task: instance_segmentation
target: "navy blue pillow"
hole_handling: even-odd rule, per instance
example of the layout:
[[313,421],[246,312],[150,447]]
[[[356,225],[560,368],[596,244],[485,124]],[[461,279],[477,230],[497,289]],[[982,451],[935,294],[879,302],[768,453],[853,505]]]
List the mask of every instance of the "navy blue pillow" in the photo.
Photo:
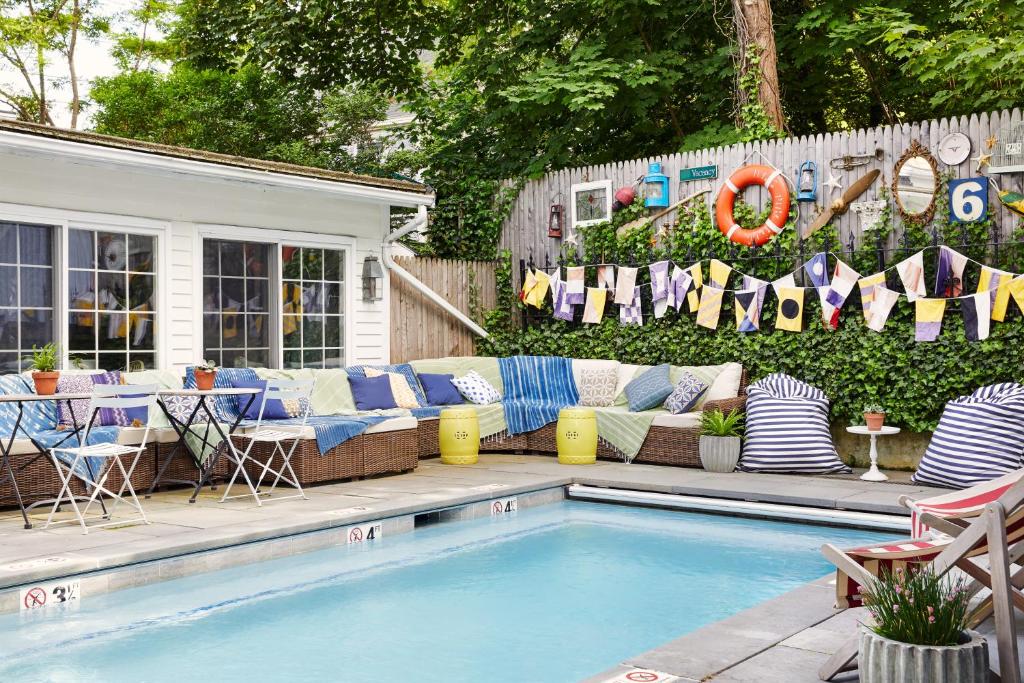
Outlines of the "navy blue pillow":
[[[231,382],[233,388],[260,389],[259,393],[254,395],[246,394],[241,394],[236,397],[238,411],[240,412],[244,410],[251,397],[253,397],[252,402],[244,415],[245,419],[255,420],[259,419],[260,407],[267,384],[266,380],[244,380],[238,379]],[[263,419],[286,419],[290,417],[281,400],[277,399],[271,399],[266,402],[263,412]]]
[[428,404],[432,406],[438,406],[460,404],[464,403],[464,399],[452,383],[453,374],[439,374],[421,373],[417,375],[425,393]]
[[397,407],[391,388],[389,377],[385,374],[377,377],[363,377],[349,376],[350,386],[357,409],[362,411],[380,409],[392,409]]

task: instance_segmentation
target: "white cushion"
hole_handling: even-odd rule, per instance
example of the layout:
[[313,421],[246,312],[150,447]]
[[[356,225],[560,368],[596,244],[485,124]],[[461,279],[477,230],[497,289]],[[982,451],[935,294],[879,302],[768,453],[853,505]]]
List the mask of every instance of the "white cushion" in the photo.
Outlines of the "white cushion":
[[[121,427],[118,432],[117,443],[123,445],[140,445],[145,433],[145,427]],[[167,427],[165,428],[154,428],[150,429],[148,443],[172,443],[179,439],[173,428]]]
[[[638,370],[646,369],[651,366],[629,364],[619,364],[619,372],[618,381],[616,389],[616,397],[622,396],[626,386],[635,376]],[[623,399],[622,403],[623,405],[626,403]]]
[[473,404],[484,405],[495,403],[501,400],[501,395],[496,388],[475,370],[471,370],[466,374],[451,380],[461,395]]
[[620,363],[615,360],[587,359],[572,359],[571,362],[573,377],[577,387],[580,387],[583,369],[605,369],[610,368],[619,369]]
[[686,429],[696,428],[701,426],[701,418],[702,414],[699,410],[686,413],[674,414],[667,412],[656,415],[652,422],[652,426],[666,427]]
[[743,368],[740,363],[727,363],[720,366],[723,369],[711,384],[704,397],[704,402],[735,398],[739,395],[739,391]]
[[[399,416],[391,418],[370,426],[362,434],[373,434],[417,428],[417,418],[410,416]],[[314,426],[308,424],[300,429],[296,429],[297,426],[289,426],[290,431],[298,434],[299,438],[312,440],[316,438]],[[248,433],[255,430],[255,425],[248,427],[238,429],[243,433]],[[266,429],[273,429],[273,421],[269,421],[264,427]]]

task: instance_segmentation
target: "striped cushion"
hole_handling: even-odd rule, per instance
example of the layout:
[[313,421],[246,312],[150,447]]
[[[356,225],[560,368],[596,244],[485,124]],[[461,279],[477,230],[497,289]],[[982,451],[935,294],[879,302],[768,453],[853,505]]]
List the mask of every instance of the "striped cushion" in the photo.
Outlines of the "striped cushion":
[[834,446],[829,428],[829,398],[820,390],[784,374],[772,374],[751,385],[748,389],[745,442],[738,469],[749,472],[835,473],[847,473],[851,471],[839,458]]
[[947,403],[942,416],[913,480],[917,483],[957,488],[963,488],[987,481],[1021,468],[1024,455],[1024,385],[1012,382],[982,387],[969,396],[961,397]]

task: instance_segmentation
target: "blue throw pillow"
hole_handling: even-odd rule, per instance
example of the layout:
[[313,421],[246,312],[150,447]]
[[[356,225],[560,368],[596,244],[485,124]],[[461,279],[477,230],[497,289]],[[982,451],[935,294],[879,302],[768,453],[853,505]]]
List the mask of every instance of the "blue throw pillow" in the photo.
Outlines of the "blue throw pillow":
[[[260,389],[259,393],[254,395],[246,394],[241,394],[236,397],[238,412],[244,411],[252,395],[253,399],[243,417],[250,420],[259,420],[260,407],[267,384],[266,380],[248,380],[236,379],[232,381],[233,388]],[[286,419],[290,417],[281,400],[277,399],[271,399],[266,402],[263,412],[263,419]]]
[[709,386],[691,373],[684,372],[674,388],[672,393],[665,402],[665,407],[673,414],[678,414],[690,412],[699,399],[707,390]]
[[670,379],[670,364],[663,364],[651,368],[636,377],[626,385],[624,390],[631,412],[637,412],[659,407],[672,394],[674,387]]
[[389,378],[386,374],[376,377],[365,377],[349,376],[350,386],[357,409],[361,411],[381,409],[392,409],[397,407],[391,388]]
[[418,378],[424,390],[428,404],[432,406],[438,406],[458,404],[464,403],[464,399],[452,383],[453,374],[439,374],[419,373]]

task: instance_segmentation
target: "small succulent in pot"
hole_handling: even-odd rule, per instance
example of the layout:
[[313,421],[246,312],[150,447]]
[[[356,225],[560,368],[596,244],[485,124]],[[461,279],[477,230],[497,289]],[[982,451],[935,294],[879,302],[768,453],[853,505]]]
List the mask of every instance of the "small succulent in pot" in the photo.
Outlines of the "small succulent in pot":
[[56,391],[56,387],[60,374],[57,370],[60,355],[59,347],[52,342],[40,347],[33,346],[32,354],[28,358],[36,393],[40,395],[53,395]]
[[741,439],[744,423],[744,414],[735,408],[726,414],[719,409],[703,411],[701,418],[702,423],[699,444],[699,453],[702,465],[706,471],[723,473],[732,472],[739,461],[741,450]]
[[197,389],[206,391],[213,389],[218,368],[214,360],[203,360],[202,362],[195,365],[193,369]]
[[884,409],[880,404],[874,403],[868,403],[863,410],[863,414],[867,427],[869,431],[880,431],[884,424],[886,414]]

